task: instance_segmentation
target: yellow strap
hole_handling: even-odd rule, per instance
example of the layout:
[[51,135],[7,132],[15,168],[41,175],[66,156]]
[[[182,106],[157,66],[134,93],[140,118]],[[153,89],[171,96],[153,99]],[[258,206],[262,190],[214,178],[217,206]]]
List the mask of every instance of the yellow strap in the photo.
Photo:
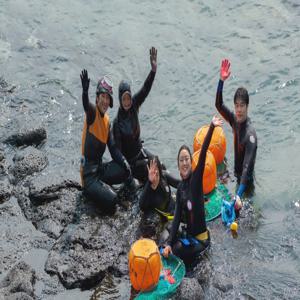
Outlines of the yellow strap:
[[164,212],[156,208],[154,209],[160,214],[168,219],[168,221],[175,219],[173,218],[175,217],[168,212]]
[[209,239],[208,238],[208,231],[206,231],[202,233],[197,235],[196,238],[201,241]]

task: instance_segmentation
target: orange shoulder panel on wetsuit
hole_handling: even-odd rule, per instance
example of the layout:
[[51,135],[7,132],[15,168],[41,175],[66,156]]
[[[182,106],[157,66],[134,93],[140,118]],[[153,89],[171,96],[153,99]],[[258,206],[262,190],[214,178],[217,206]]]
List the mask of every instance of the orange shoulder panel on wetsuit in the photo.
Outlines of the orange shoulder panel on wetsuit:
[[[96,110],[96,114],[94,122],[90,125],[88,127],[88,134],[90,134],[94,136],[97,140],[106,145],[107,143],[110,128],[109,117],[107,114],[104,114],[104,118],[103,116],[102,118],[97,108]],[[84,155],[85,144],[86,140],[87,128],[87,124],[86,115],[85,117],[83,130],[82,139],[82,155]]]

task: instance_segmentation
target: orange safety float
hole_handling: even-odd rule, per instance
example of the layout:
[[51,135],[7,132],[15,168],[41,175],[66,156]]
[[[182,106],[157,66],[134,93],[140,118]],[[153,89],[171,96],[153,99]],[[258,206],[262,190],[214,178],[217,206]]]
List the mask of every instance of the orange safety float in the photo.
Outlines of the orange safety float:
[[[204,194],[208,194],[214,189],[216,185],[217,175],[217,171],[216,162],[214,156],[211,151],[207,150],[205,162],[205,165],[203,177],[203,192]],[[201,148],[193,154],[192,159],[192,170],[194,170],[197,166],[201,149]]]
[[157,284],[159,280],[160,274],[162,268],[162,264],[160,255],[159,250],[156,244],[153,240],[149,239],[140,239],[133,244],[130,250],[128,258],[129,262],[129,270],[130,280],[133,287],[137,291],[147,291],[153,289]]
[[[226,152],[226,139],[224,131],[222,127],[218,126],[214,128],[214,130],[209,147],[209,149],[213,154],[215,158],[216,162],[216,164],[219,164],[223,162]],[[204,125],[206,126],[201,127],[196,133],[194,137],[194,145],[193,143],[194,152],[198,151],[202,145],[209,128],[209,125]]]

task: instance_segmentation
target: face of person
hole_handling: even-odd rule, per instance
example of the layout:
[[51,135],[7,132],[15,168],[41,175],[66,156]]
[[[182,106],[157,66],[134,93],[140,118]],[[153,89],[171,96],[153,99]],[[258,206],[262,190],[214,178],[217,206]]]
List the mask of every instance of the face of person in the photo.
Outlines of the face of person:
[[235,114],[236,118],[238,122],[239,123],[240,123],[244,122],[247,118],[248,107],[246,103],[242,100],[240,99],[236,99],[235,104],[234,102]]
[[183,149],[180,152],[178,160],[178,168],[181,176],[183,180],[184,179],[188,178],[192,168],[192,164],[190,155],[188,151],[189,150]]
[[102,114],[105,114],[108,109],[110,102],[110,98],[109,94],[105,93],[100,93],[97,97],[96,103],[99,110]]
[[125,93],[122,97],[122,106],[125,111],[127,111],[131,108],[132,104],[132,100],[130,95],[127,93]]

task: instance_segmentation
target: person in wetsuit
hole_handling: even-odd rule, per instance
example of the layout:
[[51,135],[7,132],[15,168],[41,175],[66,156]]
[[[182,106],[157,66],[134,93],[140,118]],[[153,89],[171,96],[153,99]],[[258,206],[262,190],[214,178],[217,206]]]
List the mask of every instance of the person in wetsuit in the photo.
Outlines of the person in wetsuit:
[[153,46],[150,50],[150,56],[151,70],[146,79],[142,88],[132,96],[131,88],[129,83],[125,81],[121,81],[119,85],[119,98],[120,106],[117,115],[114,120],[113,125],[113,133],[116,144],[131,166],[133,176],[143,182],[147,179],[147,160],[154,156],[142,146],[142,142],[140,138],[140,126],[138,114],[140,106],[143,104],[151,89],[155,77],[157,66],[157,51]]
[[[139,205],[142,212],[140,227],[140,234],[145,238],[155,238],[157,234],[163,230],[169,218],[173,218],[173,216],[175,205],[170,186],[176,188],[180,181],[169,174],[169,172],[163,169],[158,157],[154,156],[147,164],[148,170],[148,178],[139,197]],[[168,236],[168,231],[163,233]]]
[[[80,75],[82,84],[82,100],[85,113],[84,125],[82,135],[82,144],[81,175],[81,179],[84,192],[87,196],[95,201],[106,211],[112,212],[118,200],[117,195],[110,185],[115,184],[119,184],[131,177],[131,170],[128,163],[114,143],[113,136],[110,130],[110,126],[109,117],[106,113],[108,107],[113,107],[113,95],[112,86],[108,78],[105,76],[99,80],[96,91],[96,105],[90,103],[88,93],[90,80],[87,71],[83,70]],[[102,158],[106,148],[107,145],[113,160],[107,163],[103,163]]]
[[139,203],[140,209],[144,212],[152,211],[156,209],[162,214],[166,216],[173,213],[175,205],[174,201],[172,197],[170,185],[176,189],[180,181],[172,176],[170,175],[168,171],[162,169],[161,163],[158,157],[154,156],[149,162],[147,166],[148,170],[148,178],[139,199]]
[[[199,256],[210,246],[210,235],[206,226],[204,205],[203,182],[203,178],[206,154],[215,126],[221,126],[223,122],[220,118],[214,115],[208,131],[203,143],[198,163],[193,172],[192,169],[192,156],[189,148],[185,145],[181,146],[178,153],[178,167],[182,180],[178,186],[176,197],[175,214],[168,244],[163,250],[163,255],[167,258],[170,252],[172,252],[177,256],[178,256],[188,265],[196,261]],[[178,231],[180,222],[186,223],[186,227],[182,234],[178,238]]]
[[234,164],[235,176],[237,177],[238,187],[236,195],[236,205],[235,207],[237,211],[242,207],[241,197],[245,191],[250,189],[253,185],[253,177],[257,148],[257,138],[255,130],[248,115],[249,96],[247,91],[245,88],[241,87],[236,90],[234,97],[234,108],[235,112],[230,111],[223,102],[223,98],[222,94],[224,82],[230,75],[230,62],[226,59],[222,61],[220,72],[220,79],[218,85],[215,104],[216,107],[219,112],[230,125],[232,128],[234,136]]

